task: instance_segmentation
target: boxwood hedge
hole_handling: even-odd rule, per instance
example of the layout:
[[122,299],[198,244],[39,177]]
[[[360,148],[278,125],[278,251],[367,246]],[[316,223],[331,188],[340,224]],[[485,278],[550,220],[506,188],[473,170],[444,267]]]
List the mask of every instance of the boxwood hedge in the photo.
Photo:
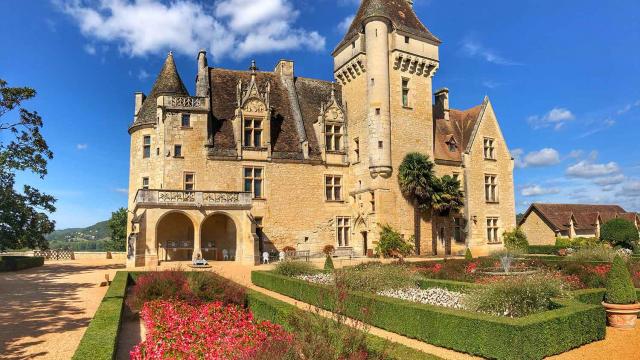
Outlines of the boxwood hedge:
[[[475,355],[498,359],[541,359],[547,356],[561,353],[590,342],[603,339],[605,334],[605,314],[600,305],[589,304],[567,299],[555,300],[556,309],[516,319],[504,318],[464,311],[450,309],[358,292],[350,292],[345,315],[365,321],[374,326],[435,345]],[[330,287],[311,283],[263,271],[253,271],[251,280],[256,285],[332,311],[334,305]],[[361,314],[364,307],[371,316],[364,318]]]
[[[116,358],[118,338],[127,286],[134,282],[144,272],[134,272],[118,271],[81,341],[74,355],[72,360],[111,360]],[[266,320],[283,325],[286,329],[289,315],[298,308],[296,307],[253,290],[247,289],[247,306],[258,320]],[[386,356],[394,360],[438,360],[438,357],[395,343],[389,345],[386,340],[370,334],[367,339],[367,343],[370,349],[376,352],[384,352]]]
[[20,256],[0,256],[0,272],[14,271],[36,267],[43,266],[44,264],[44,257]]

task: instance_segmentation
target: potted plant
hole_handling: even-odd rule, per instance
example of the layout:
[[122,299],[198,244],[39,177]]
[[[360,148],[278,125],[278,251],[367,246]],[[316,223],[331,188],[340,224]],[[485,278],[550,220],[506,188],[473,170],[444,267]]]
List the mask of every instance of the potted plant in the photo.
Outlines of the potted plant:
[[610,271],[607,276],[605,297],[603,302],[607,315],[608,324],[613,327],[621,329],[634,329],[637,317],[640,310],[640,303],[637,302],[637,295],[628,269],[623,259],[618,254],[614,260]]

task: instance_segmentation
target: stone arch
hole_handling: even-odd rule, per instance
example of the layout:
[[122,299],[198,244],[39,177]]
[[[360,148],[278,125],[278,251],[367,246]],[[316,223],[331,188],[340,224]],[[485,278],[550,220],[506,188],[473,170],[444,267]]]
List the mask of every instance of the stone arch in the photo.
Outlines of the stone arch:
[[[214,212],[203,219],[200,227],[201,245],[201,250],[203,258],[207,260],[233,260],[237,258],[238,247],[239,243],[238,238],[238,229],[237,222],[233,216],[225,212]],[[228,256],[227,259],[224,258],[225,249]]]
[[170,211],[162,215],[158,220],[156,224],[156,243],[159,259],[166,261],[186,261],[191,260],[194,246],[195,223],[191,216],[181,211]]

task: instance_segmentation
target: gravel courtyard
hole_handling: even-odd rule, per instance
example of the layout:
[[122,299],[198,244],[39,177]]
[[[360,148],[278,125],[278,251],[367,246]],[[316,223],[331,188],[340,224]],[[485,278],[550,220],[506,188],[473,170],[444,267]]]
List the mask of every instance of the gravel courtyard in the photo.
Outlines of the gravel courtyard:
[[43,267],[13,272],[0,272],[0,359],[70,359],[105,293],[108,287],[100,287],[99,283],[104,280],[105,274],[110,274],[112,279],[117,270],[125,268],[120,260],[75,260],[73,261],[48,261]]

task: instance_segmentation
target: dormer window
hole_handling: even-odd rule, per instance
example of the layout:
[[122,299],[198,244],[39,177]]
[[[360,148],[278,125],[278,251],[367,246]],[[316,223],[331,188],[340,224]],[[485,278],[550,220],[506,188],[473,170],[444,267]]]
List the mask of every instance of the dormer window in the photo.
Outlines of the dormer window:
[[262,146],[262,135],[263,129],[262,124],[262,120],[256,119],[244,119],[244,147],[249,147],[258,148]]
[[325,128],[326,150],[329,151],[341,151],[342,149],[343,125],[326,125]]
[[450,152],[455,152],[457,149],[457,143],[454,137],[450,137],[450,138],[446,143]]

